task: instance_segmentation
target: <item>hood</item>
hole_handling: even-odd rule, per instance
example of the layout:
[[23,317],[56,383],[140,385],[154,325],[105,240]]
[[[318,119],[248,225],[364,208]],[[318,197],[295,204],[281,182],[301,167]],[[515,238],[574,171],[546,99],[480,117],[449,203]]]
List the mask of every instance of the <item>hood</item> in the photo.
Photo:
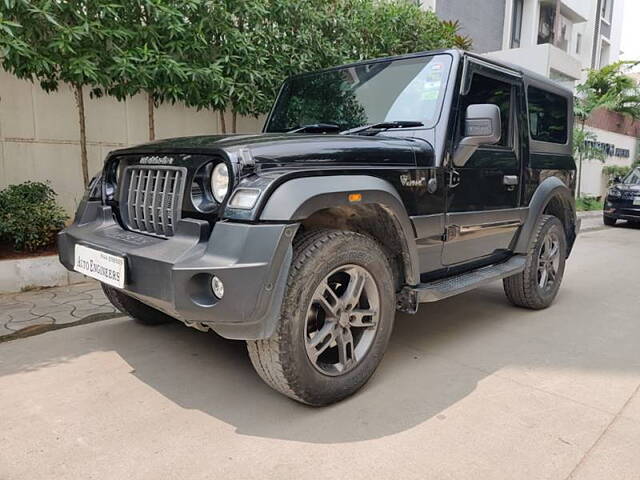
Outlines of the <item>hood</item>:
[[260,134],[256,135],[220,135],[185,137],[161,140],[113,152],[114,155],[127,154],[169,154],[174,153],[223,154],[233,161],[237,160],[237,152],[242,149],[249,149],[256,163],[263,168],[289,166],[333,165],[348,166],[368,165],[411,166],[416,165],[416,157],[420,156],[422,165],[429,157],[433,159],[433,147],[423,139],[382,136],[302,134]]
[[622,192],[633,192],[640,193],[640,184],[616,184],[611,188],[614,188]]

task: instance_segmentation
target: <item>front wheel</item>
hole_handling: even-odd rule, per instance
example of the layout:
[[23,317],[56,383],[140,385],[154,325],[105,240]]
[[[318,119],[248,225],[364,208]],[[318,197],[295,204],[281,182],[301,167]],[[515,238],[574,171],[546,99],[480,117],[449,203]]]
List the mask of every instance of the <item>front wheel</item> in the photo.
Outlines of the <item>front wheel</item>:
[[112,305],[126,315],[130,316],[139,323],[146,325],[157,325],[169,322],[173,320],[173,318],[123,293],[115,288],[101,282],[101,286],[105,295]]
[[617,219],[613,217],[603,216],[603,221],[604,225],[609,226],[615,226]]
[[270,339],[246,342],[253,366],[264,381],[274,389],[300,402],[317,406],[333,403],[353,394],[366,383],[380,362],[386,349],[392,329],[395,311],[395,293],[392,272],[387,256],[383,250],[372,238],[350,231],[321,230],[300,238],[294,245],[294,255],[277,330]]
[[514,305],[532,309],[542,309],[548,307],[553,301],[556,296],[562,280],[565,266],[567,246],[565,231],[559,219],[554,216],[544,215],[538,220],[533,241],[528,253],[525,269],[523,272],[504,279],[503,286],[507,297]]

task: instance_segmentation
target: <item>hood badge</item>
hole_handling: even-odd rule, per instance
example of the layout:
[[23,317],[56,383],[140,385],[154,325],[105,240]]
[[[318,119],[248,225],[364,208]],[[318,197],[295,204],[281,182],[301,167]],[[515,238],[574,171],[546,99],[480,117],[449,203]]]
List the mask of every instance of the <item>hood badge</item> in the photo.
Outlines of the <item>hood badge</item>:
[[174,163],[174,158],[167,156],[144,156],[140,158],[139,164],[148,165],[170,165]]

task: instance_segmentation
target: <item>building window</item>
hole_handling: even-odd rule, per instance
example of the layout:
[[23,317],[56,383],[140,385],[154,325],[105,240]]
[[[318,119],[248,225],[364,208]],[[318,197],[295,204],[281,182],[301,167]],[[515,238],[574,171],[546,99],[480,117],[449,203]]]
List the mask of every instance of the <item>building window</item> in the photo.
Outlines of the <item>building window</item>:
[[580,33],[578,33],[576,37],[576,54],[580,54],[581,53],[582,39],[582,34]]
[[602,68],[608,65],[609,65],[610,61],[609,56],[610,58],[610,47],[608,42],[607,42],[603,39],[601,42],[600,55],[599,68]]
[[567,102],[566,98],[551,93],[534,87],[528,87],[527,95],[528,99],[528,107],[530,134],[532,139],[538,141],[562,144],[566,144],[568,136],[568,126]]
[[611,23],[612,18],[613,4],[613,0],[602,0],[601,14],[601,18],[605,19],[608,23]]
[[540,44],[554,43],[554,33],[555,15],[556,13],[555,6],[548,4],[540,4],[540,13],[538,29],[538,39],[537,43]]
[[512,23],[511,38],[511,48],[519,48],[521,45],[522,21],[523,21],[523,8],[524,0],[514,0],[513,5]]

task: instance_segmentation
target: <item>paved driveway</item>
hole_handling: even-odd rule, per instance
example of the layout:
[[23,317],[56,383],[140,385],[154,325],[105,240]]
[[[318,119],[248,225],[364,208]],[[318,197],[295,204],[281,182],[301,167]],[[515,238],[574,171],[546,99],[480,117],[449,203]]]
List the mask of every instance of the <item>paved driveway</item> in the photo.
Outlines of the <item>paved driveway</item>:
[[175,324],[149,328],[120,317],[0,344],[0,477],[4,479],[86,478],[329,479],[640,479],[640,229],[616,228],[582,234],[569,265],[563,287],[554,307],[542,312],[523,311],[508,305],[498,284],[423,308],[417,316],[399,315],[389,351],[376,375],[359,394],[335,406],[319,409],[302,406],[273,392],[261,382],[251,368],[242,342],[231,342]]

